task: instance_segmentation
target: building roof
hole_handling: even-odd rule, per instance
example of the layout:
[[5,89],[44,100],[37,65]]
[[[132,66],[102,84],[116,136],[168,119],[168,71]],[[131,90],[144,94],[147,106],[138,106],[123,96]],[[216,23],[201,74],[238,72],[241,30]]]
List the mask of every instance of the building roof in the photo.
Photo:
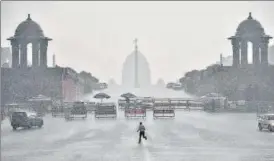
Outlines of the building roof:
[[250,11],[248,18],[243,21],[238,25],[236,33],[237,36],[242,36],[250,33],[263,36],[264,35],[265,35],[264,29],[259,21],[258,21],[252,17],[252,13]]
[[43,37],[44,37],[44,34],[42,29],[39,24],[31,19],[30,15],[29,13],[27,19],[19,24],[16,29],[15,32],[14,36],[17,37],[26,36]]

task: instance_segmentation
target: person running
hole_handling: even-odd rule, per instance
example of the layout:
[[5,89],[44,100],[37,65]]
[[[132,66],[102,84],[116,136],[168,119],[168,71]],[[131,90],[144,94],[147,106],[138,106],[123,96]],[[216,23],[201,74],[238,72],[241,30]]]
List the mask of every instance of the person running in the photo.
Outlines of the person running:
[[143,137],[146,141],[147,139],[147,137],[145,135],[145,130],[146,130],[144,125],[143,125],[141,121],[140,124],[138,128],[137,132],[139,132],[139,143],[141,143],[141,137]]

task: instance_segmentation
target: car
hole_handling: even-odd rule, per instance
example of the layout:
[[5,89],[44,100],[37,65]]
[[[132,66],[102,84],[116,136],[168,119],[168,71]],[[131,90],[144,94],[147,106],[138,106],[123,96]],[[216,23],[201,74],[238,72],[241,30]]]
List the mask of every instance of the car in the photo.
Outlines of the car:
[[13,130],[15,130],[20,127],[26,128],[30,128],[34,126],[36,126],[40,128],[42,127],[44,123],[42,118],[41,118],[34,114],[29,114],[26,112],[13,112],[11,115],[11,125],[13,128]]
[[261,132],[263,129],[267,129],[272,132],[274,131],[274,114],[264,114],[260,116],[259,115],[258,122],[258,127]]

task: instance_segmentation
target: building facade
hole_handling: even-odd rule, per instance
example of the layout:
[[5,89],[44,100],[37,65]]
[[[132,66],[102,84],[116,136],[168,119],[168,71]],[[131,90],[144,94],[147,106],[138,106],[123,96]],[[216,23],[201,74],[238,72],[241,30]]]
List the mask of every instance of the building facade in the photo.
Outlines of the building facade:
[[[12,63],[11,68],[1,68],[1,93],[2,105],[8,103],[26,101],[30,98],[34,97],[38,95],[43,95],[52,98],[52,100],[57,100],[61,102],[72,102],[80,99],[84,93],[85,83],[85,79],[92,79],[88,77],[83,79],[77,72],[70,68],[64,68],[56,66],[48,68],[47,63],[47,52],[48,42],[52,40],[51,38],[45,37],[40,25],[31,19],[30,15],[28,15],[27,19],[18,25],[13,36],[7,39],[11,42],[12,50]],[[30,42],[32,45],[32,66],[27,66],[27,46]]]

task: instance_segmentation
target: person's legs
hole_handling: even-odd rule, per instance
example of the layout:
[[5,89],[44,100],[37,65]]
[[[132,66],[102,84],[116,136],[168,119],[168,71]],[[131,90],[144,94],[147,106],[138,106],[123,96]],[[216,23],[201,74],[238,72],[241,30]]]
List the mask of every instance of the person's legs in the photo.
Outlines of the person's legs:
[[147,139],[146,135],[145,137],[145,132],[143,132],[142,136],[143,134],[143,139],[144,137],[146,141]]
[[142,132],[139,132],[139,143],[141,143]]

